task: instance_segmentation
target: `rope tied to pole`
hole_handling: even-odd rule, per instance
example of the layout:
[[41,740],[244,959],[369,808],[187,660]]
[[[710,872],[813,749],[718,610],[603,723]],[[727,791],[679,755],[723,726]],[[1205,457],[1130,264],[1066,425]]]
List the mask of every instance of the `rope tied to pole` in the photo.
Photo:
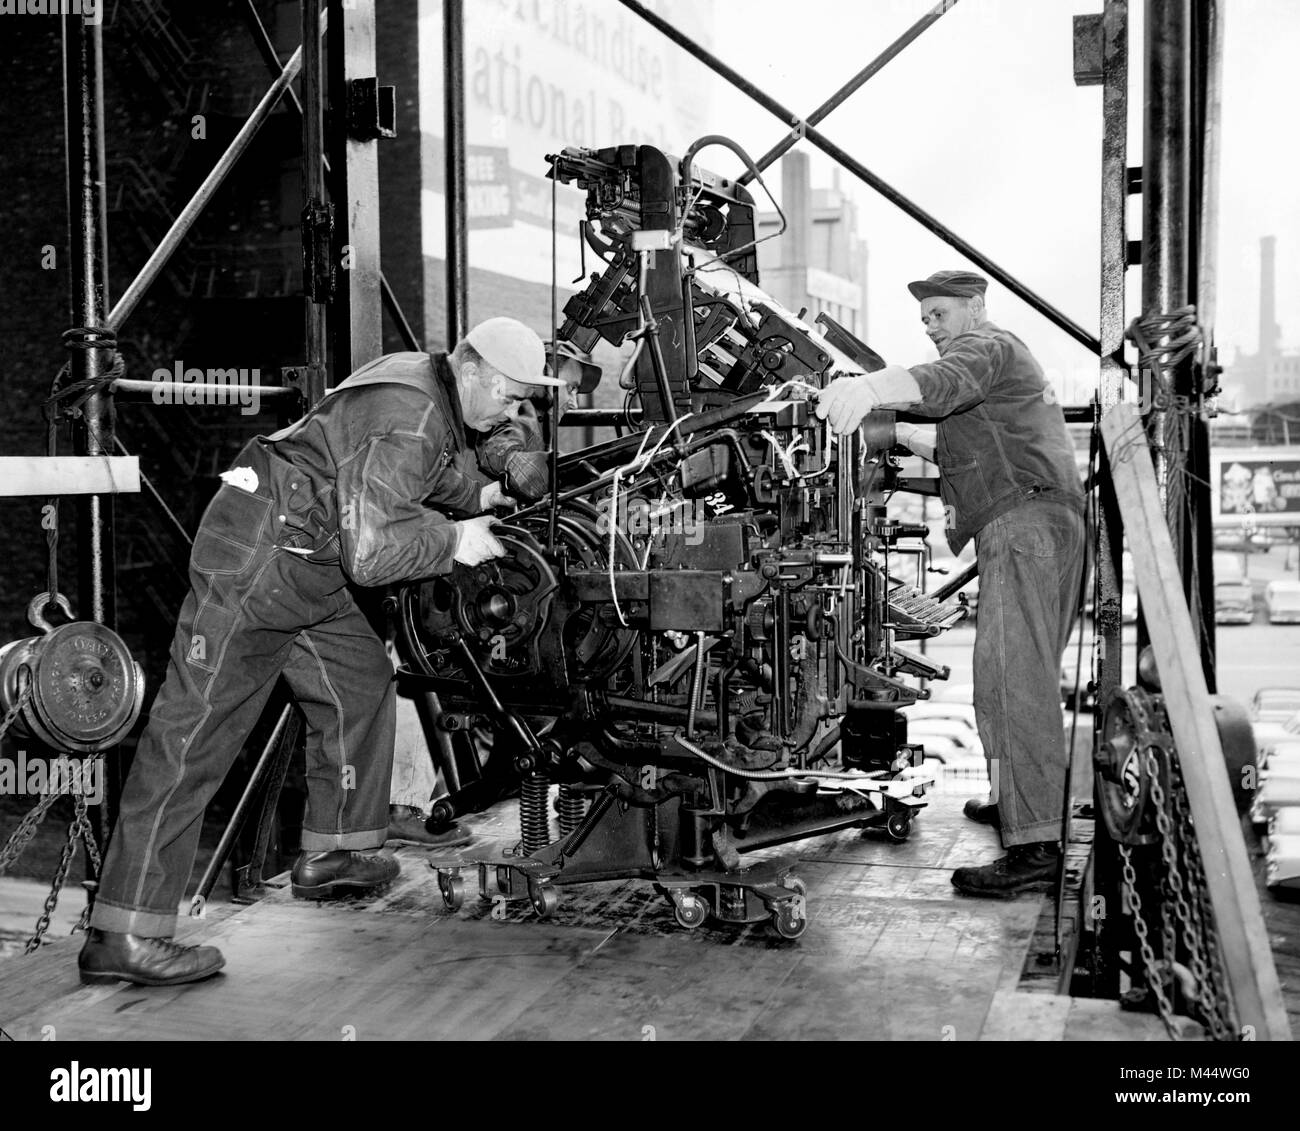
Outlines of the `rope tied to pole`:
[[[1154,400],[1171,398],[1171,373],[1187,358],[1197,355],[1198,364],[1204,365],[1205,334],[1196,317],[1196,307],[1189,305],[1168,313],[1149,312],[1133,319],[1126,331],[1126,338],[1134,343],[1138,350],[1139,372],[1152,374],[1157,382]],[[1201,390],[1205,394],[1212,393],[1214,382],[1207,373],[1208,386]],[[1156,403],[1155,408],[1169,407]]]

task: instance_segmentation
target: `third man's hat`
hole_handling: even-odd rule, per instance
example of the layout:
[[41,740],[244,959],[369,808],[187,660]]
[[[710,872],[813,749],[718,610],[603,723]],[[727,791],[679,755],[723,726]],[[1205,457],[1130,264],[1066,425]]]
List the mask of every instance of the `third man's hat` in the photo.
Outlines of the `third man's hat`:
[[946,270],[936,272],[924,280],[915,281],[908,284],[908,290],[918,300],[930,297],[971,297],[984,295],[988,285],[988,280],[982,276],[969,271]]

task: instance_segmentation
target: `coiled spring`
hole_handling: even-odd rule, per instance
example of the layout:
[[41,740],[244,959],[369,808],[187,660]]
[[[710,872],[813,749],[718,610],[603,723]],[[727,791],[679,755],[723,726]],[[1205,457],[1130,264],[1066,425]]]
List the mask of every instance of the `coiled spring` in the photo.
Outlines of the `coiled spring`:
[[547,846],[551,841],[548,809],[549,797],[549,781],[545,771],[532,770],[522,779],[519,806],[521,837],[524,854],[531,855]]
[[559,821],[561,836],[566,837],[576,830],[586,814],[586,800],[583,795],[575,790],[570,786],[561,784],[559,791]]

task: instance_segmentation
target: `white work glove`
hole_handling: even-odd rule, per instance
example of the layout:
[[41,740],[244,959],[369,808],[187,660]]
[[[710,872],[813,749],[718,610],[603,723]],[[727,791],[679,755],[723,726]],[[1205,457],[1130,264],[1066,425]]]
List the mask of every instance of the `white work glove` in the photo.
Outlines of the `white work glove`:
[[516,499],[506,493],[498,482],[492,480],[481,489],[479,509],[485,511],[498,507],[512,511],[518,508],[518,503]]
[[895,436],[897,444],[906,448],[915,454],[933,462],[935,457],[936,439],[935,427],[931,425],[918,425],[910,422],[898,421],[895,426]]
[[839,435],[851,434],[860,426],[864,417],[880,402],[870,382],[870,374],[838,377],[820,392],[815,412],[818,418],[827,420],[832,430]]
[[920,387],[908,369],[900,365],[890,365],[874,373],[837,378],[820,393],[816,413],[819,418],[828,420],[833,431],[840,435],[852,433],[860,426],[864,417],[878,407],[897,408],[919,403],[922,399]]
[[457,531],[457,544],[454,553],[454,561],[470,566],[474,566],[492,558],[503,556],[506,552],[505,547],[491,531],[490,526],[495,520],[493,516],[487,515],[454,523]]

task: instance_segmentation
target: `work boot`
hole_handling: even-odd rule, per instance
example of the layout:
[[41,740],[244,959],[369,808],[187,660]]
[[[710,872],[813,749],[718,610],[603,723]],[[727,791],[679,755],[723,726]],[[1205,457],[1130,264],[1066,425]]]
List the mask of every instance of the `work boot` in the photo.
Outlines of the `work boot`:
[[992,802],[983,802],[973,797],[966,802],[963,811],[966,817],[978,823],[987,824],[995,827],[999,827],[999,817],[997,804]]
[[393,857],[347,850],[335,850],[323,852],[301,852],[291,869],[291,889],[294,896],[302,898],[329,898],[337,895],[370,893],[386,885],[396,878],[400,872],[400,865]]
[[1050,890],[1056,882],[1060,861],[1060,851],[1056,842],[1048,841],[1011,846],[1007,855],[987,865],[958,868],[952,875],[952,883],[962,894],[995,898],[1010,898],[1025,892]]
[[453,848],[468,844],[474,835],[454,822],[444,829],[435,832],[429,831],[421,809],[406,805],[390,805],[387,842],[434,848]]
[[218,972],[226,964],[223,956],[216,947],[177,944],[168,938],[156,938],[98,929],[91,927],[78,959],[81,981],[85,983],[102,983],[120,980],[147,986],[168,986],[202,980]]

